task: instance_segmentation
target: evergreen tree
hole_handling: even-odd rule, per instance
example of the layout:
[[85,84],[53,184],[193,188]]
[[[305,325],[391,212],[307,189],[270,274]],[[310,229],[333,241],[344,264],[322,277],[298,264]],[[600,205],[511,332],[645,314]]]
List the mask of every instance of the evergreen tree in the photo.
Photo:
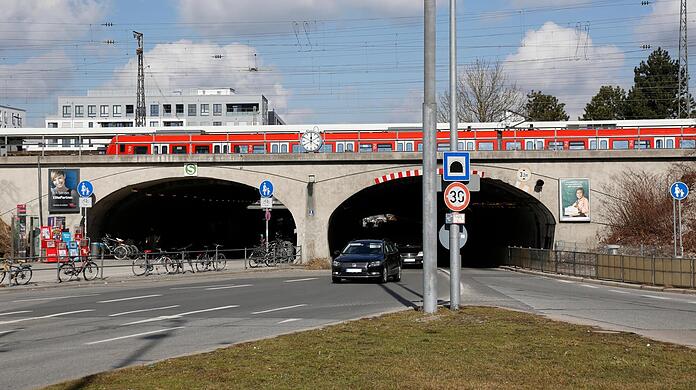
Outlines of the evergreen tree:
[[634,69],[634,87],[628,92],[626,118],[631,119],[661,119],[678,118],[678,79],[679,69],[678,62],[672,59],[666,50],[658,48],[649,55],[647,61],[641,61],[640,65]]
[[565,103],[559,103],[558,99],[555,96],[544,94],[540,91],[536,91],[532,90],[527,96],[528,99],[525,108],[526,116],[528,120],[539,121],[566,121],[570,118],[565,111]]
[[585,107],[585,112],[581,120],[602,120],[606,119],[621,120],[626,118],[626,93],[624,89],[619,86],[614,87],[610,86],[601,86],[598,92]]

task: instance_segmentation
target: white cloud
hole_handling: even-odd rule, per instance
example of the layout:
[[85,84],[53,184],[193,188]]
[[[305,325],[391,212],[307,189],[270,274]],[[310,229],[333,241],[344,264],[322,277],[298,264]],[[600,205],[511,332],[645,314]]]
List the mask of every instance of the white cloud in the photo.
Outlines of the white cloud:
[[[680,9],[680,0],[674,0],[672,1],[663,1],[655,2],[651,5],[652,9],[651,13],[636,24],[636,36],[640,37],[643,44],[650,44],[654,50],[659,46],[669,50],[672,58],[675,59],[678,57],[678,42],[680,21],[679,17]],[[696,19],[693,15],[693,11],[696,6],[696,0],[688,0],[687,5],[690,15],[687,19],[688,21],[688,30],[692,32],[696,30]]]
[[[165,95],[174,90],[201,88],[234,88],[238,93],[263,94],[269,99],[269,108],[277,108],[281,115],[287,106],[288,91],[281,85],[281,77],[273,68],[265,66],[261,58],[254,58],[254,48],[240,44],[232,44],[223,46],[211,43],[196,43],[186,40],[181,40],[170,44],[159,44],[144,53],[145,77],[145,86],[151,96],[159,95],[161,90]],[[104,88],[136,90],[137,61],[134,57],[125,65],[115,71],[113,80],[106,84]],[[257,72],[251,69],[257,67]]]
[[51,94],[64,88],[69,84],[72,78],[72,71],[74,67],[67,55],[61,51],[55,51],[31,58],[24,62],[6,65],[0,65],[0,79],[3,80],[1,87],[3,96],[10,99],[15,98],[31,96],[43,96]]
[[505,68],[511,78],[525,93],[533,89],[556,96],[561,102],[566,103],[566,111],[573,120],[583,113],[584,106],[596,93],[601,85],[617,85],[624,57],[621,51],[613,46],[596,46],[586,32],[559,26],[552,22],[547,22],[537,30],[528,31],[516,53],[509,55],[505,60]]

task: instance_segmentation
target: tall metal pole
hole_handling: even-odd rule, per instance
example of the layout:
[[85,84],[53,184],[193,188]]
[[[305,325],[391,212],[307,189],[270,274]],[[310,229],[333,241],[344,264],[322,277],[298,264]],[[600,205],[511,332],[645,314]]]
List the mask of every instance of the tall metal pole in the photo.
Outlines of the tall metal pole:
[[691,108],[689,90],[688,52],[688,36],[687,29],[688,23],[687,0],[681,0],[680,9],[680,25],[679,48],[679,56],[678,63],[679,67],[678,84],[678,118],[689,118],[691,113]]
[[41,163],[41,156],[37,156],[37,175],[38,181],[37,185],[38,191],[38,202],[39,222],[39,226],[43,226],[43,218],[42,195],[42,186]]
[[136,110],[135,127],[144,127],[146,122],[145,94],[144,83],[143,51],[143,34],[139,32],[133,31],[134,36],[137,40],[138,47],[136,50],[138,66],[137,75],[137,99]]
[[[454,151],[458,151],[458,130],[457,95],[457,65],[456,42],[456,0],[450,0],[450,72],[450,150]],[[459,244],[459,225],[454,223],[450,225],[450,235],[449,239],[450,253],[450,310],[458,310],[460,302],[460,276],[461,264]]]
[[423,276],[423,310],[427,313],[434,313],[437,309],[437,210],[436,195],[437,165],[436,142],[436,84],[435,80],[436,56],[436,0],[424,0],[424,93],[423,116],[423,229],[423,249],[424,253]]

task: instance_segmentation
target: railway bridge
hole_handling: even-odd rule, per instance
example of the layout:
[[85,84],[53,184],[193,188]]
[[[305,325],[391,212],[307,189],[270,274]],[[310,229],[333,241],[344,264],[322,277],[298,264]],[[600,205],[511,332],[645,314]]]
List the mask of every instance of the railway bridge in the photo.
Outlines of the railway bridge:
[[[258,186],[265,179],[274,184],[275,204],[270,216],[271,238],[276,232],[302,246],[304,259],[327,257],[351,239],[365,237],[388,237],[397,242],[419,242],[422,232],[421,153],[392,152],[387,153],[342,153],[247,155],[145,155],[111,156],[103,155],[23,157],[0,157],[0,213],[6,222],[10,221],[18,204],[26,204],[29,216],[42,214],[44,224],[51,214],[48,205],[50,172],[54,170],[78,170],[80,180],[90,180],[95,188],[96,201],[87,214],[88,235],[94,240],[107,233],[140,240],[151,234],[158,235],[165,249],[192,244],[223,243],[227,249],[255,245],[264,229],[266,215],[258,205]],[[472,169],[481,176],[480,191],[474,192],[466,216],[469,241],[463,250],[464,265],[479,265],[501,256],[508,244],[532,247],[551,247],[556,240],[592,246],[608,221],[603,211],[606,200],[622,195],[609,192],[611,183],[622,173],[643,170],[653,172],[667,171],[673,164],[694,159],[689,150],[663,149],[659,150],[521,151],[471,152]],[[568,198],[574,196],[577,185],[586,188],[590,206],[589,213],[578,215],[576,210],[567,211]],[[67,226],[79,225],[82,216],[78,214],[65,214]],[[439,199],[439,226],[444,222],[445,206]],[[521,169],[530,171],[529,181],[520,181],[518,174]],[[196,170],[185,171],[186,164],[195,164]],[[667,189],[669,183],[654,183]]]

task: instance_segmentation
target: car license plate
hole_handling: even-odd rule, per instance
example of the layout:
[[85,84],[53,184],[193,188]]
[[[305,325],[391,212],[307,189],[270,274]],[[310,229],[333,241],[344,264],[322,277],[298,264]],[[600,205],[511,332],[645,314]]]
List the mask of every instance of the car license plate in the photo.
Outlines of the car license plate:
[[402,261],[407,262],[415,262],[415,259],[413,258],[406,258]]
[[362,269],[358,268],[350,268],[346,269],[346,272],[351,273],[361,273],[362,271]]

